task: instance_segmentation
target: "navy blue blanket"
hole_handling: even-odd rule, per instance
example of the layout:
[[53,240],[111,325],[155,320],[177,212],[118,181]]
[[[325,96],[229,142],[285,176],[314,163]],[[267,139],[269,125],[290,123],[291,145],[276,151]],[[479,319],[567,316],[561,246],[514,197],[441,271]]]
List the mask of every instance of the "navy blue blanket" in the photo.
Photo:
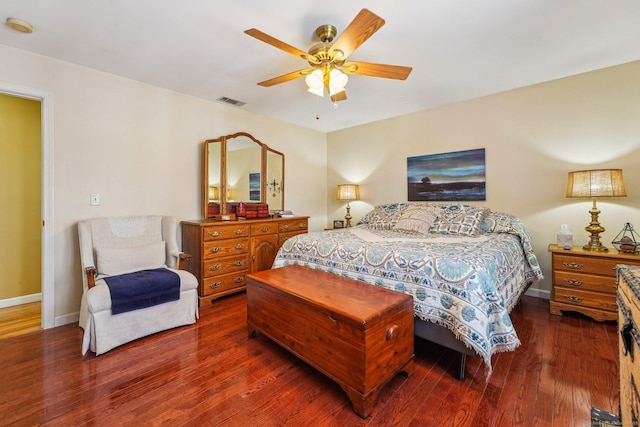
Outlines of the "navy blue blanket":
[[110,290],[112,303],[112,314],[116,314],[152,306],[179,299],[180,289],[180,279],[178,274],[164,268],[159,268],[114,276],[105,277],[106,283]]

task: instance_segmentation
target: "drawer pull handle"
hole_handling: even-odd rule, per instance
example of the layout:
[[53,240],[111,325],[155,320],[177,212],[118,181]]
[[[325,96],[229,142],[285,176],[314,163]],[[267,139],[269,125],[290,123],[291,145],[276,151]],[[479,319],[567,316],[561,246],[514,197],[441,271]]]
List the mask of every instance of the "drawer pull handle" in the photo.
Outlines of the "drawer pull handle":
[[283,230],[288,231],[290,227],[288,226],[290,225],[284,225],[283,228]]
[[304,223],[299,223],[299,228],[302,229],[306,229],[306,224]]
[[244,233],[244,229],[239,229],[235,231],[235,233],[236,235],[240,235]]
[[260,230],[263,232],[268,232],[270,229],[270,227],[266,226],[264,228],[263,226]]
[[581,269],[583,266],[583,264],[572,262],[563,262],[563,263],[567,268],[576,269]]
[[338,321],[331,315],[330,315],[328,316],[331,321],[335,323]]
[[234,279],[235,284],[236,283],[240,283],[244,281],[244,277],[238,277]]
[[214,247],[210,249],[211,254],[212,253],[216,253],[220,251],[222,249],[219,247]]
[[209,235],[212,237],[217,237],[221,235],[223,233],[218,231],[212,231],[214,232],[209,232]]
[[213,265],[209,267],[209,270],[214,271],[220,270],[221,266],[220,264],[215,264],[217,265]]
[[218,288],[221,284],[221,282],[217,282],[213,283],[209,285],[211,289],[213,289]]
[[243,266],[245,262],[243,261],[237,261],[235,264],[235,266]]
[[578,297],[574,296],[565,296],[565,300],[566,299],[570,301],[575,303],[579,303],[583,301],[583,298]]
[[577,286],[581,286],[583,283],[583,281],[577,280],[568,279],[564,279],[564,282],[569,285],[579,287]]
[[242,244],[236,244],[235,247],[235,249],[243,249],[244,247],[244,245]]

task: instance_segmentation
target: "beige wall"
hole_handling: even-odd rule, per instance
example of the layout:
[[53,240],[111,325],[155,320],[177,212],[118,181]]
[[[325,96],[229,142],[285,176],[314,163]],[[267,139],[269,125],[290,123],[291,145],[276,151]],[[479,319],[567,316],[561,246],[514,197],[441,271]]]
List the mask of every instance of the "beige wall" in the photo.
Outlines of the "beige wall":
[[551,274],[547,244],[555,242],[560,224],[569,224],[577,244],[587,244],[587,233],[583,230],[590,220],[588,212],[592,204],[589,200],[564,198],[568,171],[595,168],[623,168],[628,198],[599,200],[600,221],[607,230],[602,236],[607,247],[627,221],[640,228],[640,62],[627,64],[387,120],[328,134],[327,162],[328,166],[328,221],[344,217],[344,204],[336,200],[333,189],[340,183],[352,182],[361,184],[361,201],[351,202],[352,214],[356,220],[375,204],[407,200],[406,157],[478,148],[486,148],[487,201],[479,204],[518,215],[530,227],[536,252],[546,277],[537,287],[549,291]]
[[[181,220],[201,217],[200,183],[203,140],[244,130],[285,155],[286,208],[311,217],[310,228],[315,231],[344,216],[344,205],[335,199],[335,185],[346,182],[360,182],[362,201],[352,202],[352,213],[356,220],[375,204],[406,199],[406,157],[486,147],[487,173],[487,205],[494,209],[519,215],[530,227],[538,255],[547,278],[539,288],[549,289],[550,259],[545,249],[563,222],[569,224],[579,243],[587,240],[583,229],[588,222],[589,201],[563,198],[567,171],[595,167],[623,167],[629,198],[600,201],[601,221],[607,230],[602,237],[607,245],[626,222],[639,224],[640,175],[640,62],[620,66],[340,131],[326,135],[223,105],[6,47],[0,45],[0,81],[53,93],[54,113],[54,153],[55,317],[68,318],[78,311],[81,289],[76,222],[86,217],[148,213],[171,214]],[[89,207],[90,192],[102,193],[102,206]]]
[[[163,214],[176,216],[180,220],[201,218],[202,144],[204,140],[241,131],[248,132],[274,149],[285,153],[286,187],[286,209],[311,216],[310,229],[322,229],[326,221],[326,190],[322,183],[326,182],[326,134],[313,131],[246,112],[239,108],[197,98],[0,45],[0,82],[53,93],[54,120],[54,224],[55,314],[57,323],[71,320],[79,308],[82,287],[77,238],[77,221],[83,218],[114,215]],[[88,205],[91,192],[101,192],[103,205],[95,207]]]
[[0,271],[2,275],[0,282],[0,300],[38,294],[41,290],[41,235],[41,208],[40,204],[41,178],[41,145],[40,132],[41,128],[40,105],[38,101],[0,94],[0,210],[2,214],[0,224]]

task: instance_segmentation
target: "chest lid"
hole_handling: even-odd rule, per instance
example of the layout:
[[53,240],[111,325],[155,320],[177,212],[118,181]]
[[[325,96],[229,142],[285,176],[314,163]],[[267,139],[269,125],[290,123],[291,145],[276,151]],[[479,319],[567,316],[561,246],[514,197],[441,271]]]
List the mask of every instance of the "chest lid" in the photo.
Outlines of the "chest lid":
[[296,302],[313,310],[320,311],[337,319],[363,329],[371,328],[391,313],[404,310],[413,316],[413,298],[409,295],[394,291],[341,276],[297,265],[292,265],[274,269],[262,271],[248,275],[249,283],[255,282],[266,286],[272,291],[296,300]]

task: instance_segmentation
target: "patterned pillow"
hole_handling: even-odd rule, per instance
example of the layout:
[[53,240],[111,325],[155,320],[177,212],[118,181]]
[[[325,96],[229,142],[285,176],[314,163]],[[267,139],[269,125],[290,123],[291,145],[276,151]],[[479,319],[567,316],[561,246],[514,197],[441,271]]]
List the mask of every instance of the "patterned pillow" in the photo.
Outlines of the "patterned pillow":
[[440,209],[436,209],[437,217],[430,229],[430,233],[453,234],[471,236],[481,234],[483,221],[490,211],[487,207],[478,207],[456,203],[448,204],[434,205]]
[[400,230],[424,234],[428,234],[431,226],[433,225],[437,217],[435,209],[431,206],[419,205],[411,205],[402,210],[402,211],[399,219],[393,228],[395,230]]
[[390,204],[379,205],[365,215],[358,223],[358,225],[366,225],[367,228],[381,230],[391,230],[399,220],[401,212],[408,204],[406,203],[394,203]]

